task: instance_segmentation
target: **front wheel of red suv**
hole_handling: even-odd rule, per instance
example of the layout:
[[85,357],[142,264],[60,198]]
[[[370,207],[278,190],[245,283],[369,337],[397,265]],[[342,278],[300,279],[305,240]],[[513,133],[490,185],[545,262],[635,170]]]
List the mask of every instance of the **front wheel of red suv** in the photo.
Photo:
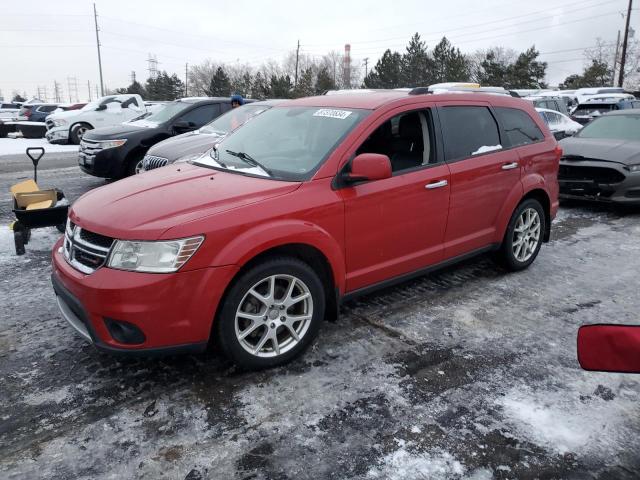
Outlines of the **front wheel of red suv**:
[[240,367],[253,370],[267,368],[287,363],[302,353],[317,335],[325,310],[325,292],[321,281],[313,269],[299,259],[288,257],[277,257],[259,264],[245,272],[235,281],[225,298],[216,321],[216,337],[224,353]]
[[527,199],[518,205],[511,217],[501,248],[500,256],[503,264],[510,270],[515,271],[527,268],[536,258],[540,250],[547,220],[544,210],[540,202],[534,199]]

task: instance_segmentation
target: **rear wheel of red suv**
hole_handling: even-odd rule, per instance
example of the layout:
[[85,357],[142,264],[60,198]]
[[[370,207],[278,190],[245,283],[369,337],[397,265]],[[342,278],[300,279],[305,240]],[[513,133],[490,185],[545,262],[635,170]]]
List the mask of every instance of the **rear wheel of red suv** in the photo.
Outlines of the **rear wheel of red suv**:
[[540,250],[547,220],[544,210],[540,202],[534,199],[527,199],[518,205],[511,217],[501,248],[501,259],[503,264],[512,271],[517,271],[528,267],[536,258]]
[[276,366],[288,362],[302,353],[317,335],[325,310],[325,294],[322,282],[312,268],[300,260],[289,257],[277,257],[259,264],[242,274],[234,283],[224,300],[216,322],[217,339],[226,355],[241,367],[248,369],[258,369]]

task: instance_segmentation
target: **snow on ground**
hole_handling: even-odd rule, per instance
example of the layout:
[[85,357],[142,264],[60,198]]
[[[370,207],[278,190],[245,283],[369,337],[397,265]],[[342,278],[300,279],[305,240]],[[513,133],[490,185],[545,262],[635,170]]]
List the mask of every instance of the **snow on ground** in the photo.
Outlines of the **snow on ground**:
[[[97,353],[66,324],[57,311],[50,281],[50,250],[60,234],[54,229],[33,230],[25,256],[15,257],[7,214],[0,217],[0,478],[147,479],[337,479],[354,480],[387,479],[472,480],[553,478],[634,479],[640,469],[640,376],[583,372],[576,363],[575,344],[578,325],[596,322],[640,323],[637,273],[640,268],[640,214],[621,215],[596,208],[563,208],[553,229],[553,242],[544,246],[537,261],[526,271],[508,275],[486,257],[348,303],[339,322],[323,325],[319,338],[304,356],[287,366],[263,372],[240,373],[215,354],[163,359],[124,360]],[[100,185],[68,172],[43,172],[43,178],[66,191]]]
[[0,157],[4,155],[10,155],[25,154],[26,149],[32,147],[41,147],[45,149],[45,159],[47,152],[72,152],[80,150],[78,145],[60,145],[50,144],[46,139],[6,138],[0,138]]

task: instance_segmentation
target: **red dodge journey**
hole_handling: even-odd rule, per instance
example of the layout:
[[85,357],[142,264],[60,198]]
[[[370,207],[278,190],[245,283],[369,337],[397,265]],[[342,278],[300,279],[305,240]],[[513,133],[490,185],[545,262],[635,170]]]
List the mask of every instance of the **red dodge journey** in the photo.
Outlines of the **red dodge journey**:
[[251,120],[207,153],[189,163],[164,167],[92,190],[72,204],[64,237],[54,246],[52,280],[61,314],[80,334],[102,351],[147,355],[202,351],[209,342],[217,343],[234,362],[246,368],[260,368],[283,364],[301,353],[315,338],[324,318],[336,318],[341,301],[483,252],[496,251],[507,268],[518,271],[531,265],[550,233],[550,225],[558,208],[558,169],[561,150],[530,102],[500,94],[447,92],[435,95],[416,89],[311,97],[284,103]]

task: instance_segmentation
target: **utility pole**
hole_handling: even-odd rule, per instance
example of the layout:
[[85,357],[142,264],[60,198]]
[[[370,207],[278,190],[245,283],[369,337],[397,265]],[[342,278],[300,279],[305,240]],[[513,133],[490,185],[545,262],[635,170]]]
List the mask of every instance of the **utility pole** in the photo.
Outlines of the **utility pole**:
[[130,76],[131,82],[132,84],[136,82],[136,73],[135,71],[131,71],[131,75]]
[[369,57],[363,59],[363,60],[365,67],[365,78],[367,77],[368,73],[368,58]]
[[90,80],[87,81],[88,93],[88,97],[90,103],[92,100],[92,94],[91,89]]
[[188,63],[185,63],[185,87],[184,96],[187,97],[188,97]]
[[624,38],[622,46],[621,58],[620,63],[620,72],[618,78],[618,86],[621,87],[623,86],[624,78],[624,72],[627,50],[628,37],[629,35],[630,18],[632,7],[632,0],[629,0],[628,8],[625,27]]
[[620,30],[618,30],[617,37],[615,53],[613,61],[613,72],[611,86],[615,86],[616,74],[618,61],[618,57],[620,44]]
[[294,84],[294,88],[297,87],[298,75],[299,55],[300,43],[299,39],[297,43],[296,55],[295,74]]
[[98,60],[99,67],[100,83],[100,87],[101,95],[104,96],[104,90],[103,77],[101,61],[101,54],[99,36],[99,30],[97,20],[97,13],[95,3],[93,5],[94,13],[94,17],[96,37],[97,46]]

